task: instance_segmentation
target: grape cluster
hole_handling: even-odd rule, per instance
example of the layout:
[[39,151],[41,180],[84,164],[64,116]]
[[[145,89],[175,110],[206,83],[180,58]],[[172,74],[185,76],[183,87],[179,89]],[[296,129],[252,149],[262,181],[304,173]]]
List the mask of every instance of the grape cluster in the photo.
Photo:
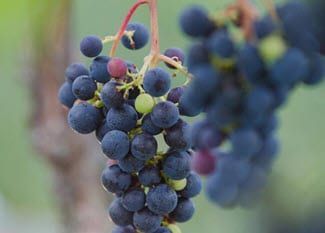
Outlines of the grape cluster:
[[319,84],[324,76],[324,61],[320,54],[319,42],[313,31],[312,18],[307,7],[301,3],[295,2],[290,2],[275,8],[273,14],[269,14],[252,22],[253,34],[250,39],[237,36],[242,32],[242,17],[223,19],[210,17],[205,9],[197,5],[191,6],[185,9],[180,18],[180,25],[184,33],[196,39],[188,51],[188,67],[194,78],[180,99],[179,108],[182,115],[195,116],[204,111],[205,117],[194,124],[191,130],[192,145],[197,151],[193,157],[193,167],[199,174],[208,176],[206,192],[210,199],[225,208],[240,205],[245,207],[253,204],[266,183],[268,175],[279,149],[279,143],[275,134],[278,125],[277,110],[286,103],[289,95],[299,84],[314,85]]
[[[112,232],[117,233],[137,232],[150,233],[181,233],[175,222],[183,223],[191,219],[194,213],[194,204],[190,199],[198,195],[201,190],[201,182],[199,176],[191,171],[191,157],[189,151],[191,147],[190,128],[188,124],[180,118],[178,103],[180,97],[184,90],[184,86],[171,88],[171,73],[159,67],[150,67],[146,62],[142,69],[138,70],[134,64],[117,57],[100,56],[103,46],[103,41],[95,36],[88,36],[81,41],[80,48],[82,54],[93,59],[89,70],[83,65],[78,63],[70,65],[66,71],[66,81],[62,86],[59,92],[59,98],[62,104],[69,108],[68,123],[73,130],[81,134],[89,134],[94,132],[101,145],[102,150],[109,160],[108,165],[102,173],[102,184],[108,192],[114,193],[116,197],[107,210],[111,219],[118,227]],[[121,42],[128,49],[134,50],[143,48],[148,42],[150,36],[146,27],[138,23],[130,23]],[[184,53],[179,48],[170,48],[165,51],[165,55],[180,65],[184,60]],[[168,62],[167,66],[172,70],[176,68]],[[163,136],[163,140],[158,140],[158,135]],[[165,150],[167,144],[169,150]]]

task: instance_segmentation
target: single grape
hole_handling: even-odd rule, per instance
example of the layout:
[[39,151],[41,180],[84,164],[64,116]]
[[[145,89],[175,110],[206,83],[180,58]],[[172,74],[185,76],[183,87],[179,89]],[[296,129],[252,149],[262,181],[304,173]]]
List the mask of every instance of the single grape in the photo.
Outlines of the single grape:
[[252,165],[249,160],[242,159],[238,158],[239,157],[235,155],[230,153],[226,153],[218,152],[218,161],[216,171],[217,172],[214,174],[218,174],[219,178],[217,179],[221,179],[223,183],[227,184],[228,185],[233,184],[237,184],[244,181],[248,176],[251,169]]
[[76,78],[72,85],[72,89],[73,93],[78,99],[83,100],[89,100],[93,98],[97,89],[97,86],[95,82],[91,77],[87,76],[78,76],[80,77]]
[[101,179],[102,179],[102,183],[105,189],[110,192],[114,193],[118,193],[126,191],[130,186],[132,181],[132,178],[130,174],[124,172],[120,169],[118,165],[113,165],[109,167],[108,167],[103,171]]
[[162,217],[151,212],[148,208],[145,208],[135,213],[133,219],[133,223],[135,227],[139,230],[143,232],[153,232],[159,229],[160,226],[162,221]]
[[261,55],[261,56],[266,63],[271,64],[278,59],[283,56],[287,49],[287,47],[284,40],[279,36],[271,34],[270,36],[266,37],[260,41],[259,46],[258,48]]
[[238,196],[238,185],[236,184],[227,184],[218,173],[217,173],[212,176],[208,177],[206,187],[206,192],[209,199],[214,202],[225,208],[229,207],[233,207],[237,200]]
[[175,191],[172,188],[165,184],[161,184],[157,186],[150,189],[147,195],[146,201],[149,209],[150,210],[154,213],[158,214],[159,215],[165,215],[173,211],[175,208],[177,204],[177,195]]
[[264,87],[260,86],[257,86],[249,93],[245,102],[245,111],[248,115],[248,117],[253,117],[251,118],[257,117],[257,116],[262,114],[263,116],[269,113],[272,109],[275,101],[272,93],[270,90]]
[[113,77],[119,79],[120,79],[124,78],[127,73],[128,68],[127,64],[124,60],[120,58],[114,57],[115,58],[111,58],[108,63],[107,66],[108,73]]
[[270,35],[276,28],[276,26],[271,16],[269,15],[267,15],[254,23],[254,30],[257,37],[261,39],[262,38],[264,38]]
[[191,134],[190,132],[192,146],[197,149],[204,150],[214,148],[220,146],[223,140],[223,137],[220,131],[211,123],[206,120],[201,120],[203,121],[198,121],[193,124],[191,128]]
[[136,112],[132,106],[125,104],[119,107],[121,108],[111,108],[108,112],[106,118],[107,124],[110,128],[127,132],[131,130],[136,126],[138,117]]
[[161,133],[162,132],[162,128],[159,127],[154,124],[151,119],[151,115],[149,114],[146,114],[142,120],[142,125],[141,127],[143,131],[144,132],[151,135],[157,135]]
[[73,83],[76,78],[80,76],[87,75],[89,75],[89,71],[88,70],[83,64],[79,63],[73,63],[67,67],[66,72],[65,70],[66,81],[70,83]]
[[160,171],[157,167],[151,166],[150,167],[146,167],[142,169],[139,173],[139,180],[142,185],[146,186],[150,186],[159,184],[161,181]]
[[151,119],[153,123],[157,126],[161,128],[169,128],[175,124],[176,124],[179,118],[179,111],[177,107],[171,102],[167,101],[163,102],[161,102],[156,105],[153,110],[151,114]]
[[123,207],[129,211],[134,212],[138,211],[144,208],[146,200],[146,195],[142,189],[138,188],[126,192],[122,197],[122,203]]
[[188,7],[181,13],[180,20],[180,26],[184,33],[185,33],[190,36],[195,37],[202,37],[206,36],[212,32],[215,28],[214,24],[213,23],[209,18],[208,16],[208,12],[202,7],[198,5],[193,5]]
[[181,97],[179,101],[179,110],[180,114],[184,116],[193,117],[198,115],[202,112],[203,108],[204,102],[200,97],[198,98],[197,99],[196,91],[195,87],[192,85],[190,85],[187,89],[186,91]]
[[195,173],[191,172],[191,174],[185,179],[187,180],[186,185],[184,189],[182,189],[180,193],[182,197],[188,198],[192,198],[200,194],[200,193],[202,189],[202,183],[200,177]]
[[240,72],[245,76],[246,80],[247,80],[252,83],[256,83],[260,81],[264,75],[265,71],[265,69],[263,61],[259,54],[258,50],[255,45],[254,45],[250,43],[246,43],[240,50],[238,55],[237,62]]
[[210,62],[210,56],[208,50],[203,43],[199,42],[197,42],[193,44],[189,49],[187,57],[188,60],[187,61],[188,67],[190,71],[198,65],[207,64]]
[[131,145],[131,153],[137,158],[144,161],[148,160],[155,156],[157,152],[157,149],[158,145],[156,140],[152,135],[146,134],[139,134],[133,138]]
[[130,142],[127,134],[121,131],[116,130],[112,130],[107,133],[104,137],[101,144],[103,153],[109,158],[115,160],[119,160],[124,158],[127,154],[129,152]]
[[136,23],[129,23],[126,29],[126,31],[130,32],[134,32],[133,33],[132,37],[131,35],[132,41],[125,35],[122,38],[122,44],[127,48],[133,50],[135,50],[143,48],[148,43],[149,39],[149,34],[148,30],[144,24],[138,23],[134,22]]
[[[179,48],[169,48],[165,50],[164,55],[170,58],[171,58],[177,62],[179,62],[181,65],[184,64],[185,59],[185,55],[183,51]],[[176,67],[165,62],[166,66],[172,69],[176,69]]]
[[254,130],[250,129],[239,129],[232,133],[231,137],[230,138],[232,145],[232,149],[235,155],[239,156],[239,158],[249,158],[259,151],[261,149],[262,143],[262,142],[258,134]]
[[101,125],[96,129],[96,137],[99,142],[101,142],[103,138],[108,132],[114,130],[112,129],[106,124],[106,120],[103,120]]
[[145,161],[137,159],[137,158],[130,154],[123,158],[124,159],[119,160],[118,164],[123,171],[129,173],[135,173],[140,171],[145,165]]
[[71,128],[77,132],[81,134],[87,134],[91,133],[97,129],[100,125],[102,120],[102,116],[100,110],[88,103],[81,103],[74,105],[70,110],[68,114],[68,123]]
[[176,191],[180,191],[184,189],[186,187],[187,183],[187,179],[175,180],[168,179],[168,181],[167,182],[170,187]]
[[171,84],[171,81],[170,74],[158,66],[157,68],[151,69],[145,73],[143,82],[143,86],[146,92],[150,94],[151,96],[158,97],[162,96],[166,94],[170,88]]
[[137,112],[145,114],[151,112],[155,104],[155,102],[153,98],[148,94],[141,94],[136,98],[135,103],[135,108],[137,111]]
[[296,83],[296,82],[301,81],[307,76],[308,72],[308,61],[305,56],[301,51],[297,49],[291,48],[285,53],[283,57],[276,62],[272,67],[270,77],[271,81],[276,84],[283,85],[287,85],[289,86]]
[[[212,66],[207,64],[205,65],[198,66],[194,69],[193,69],[192,73],[194,76],[194,78],[191,84],[194,88],[195,90],[200,91],[202,93],[198,96],[197,94],[197,101],[202,102],[200,103],[207,101],[208,97],[212,94],[216,92],[215,91],[220,83],[220,81],[219,72]],[[190,87],[185,91],[191,91]],[[203,94],[201,90],[205,90]]]
[[185,86],[182,86],[174,88],[169,91],[167,96],[167,100],[174,103],[178,103],[181,97],[185,91]]
[[234,43],[227,32],[223,31],[217,31],[211,35],[208,41],[208,47],[211,52],[218,57],[223,58],[232,58],[235,52],[235,47]]
[[122,204],[122,200],[119,198],[118,198],[114,200],[109,207],[109,208],[108,212],[111,219],[116,225],[121,226],[127,226],[132,224],[133,222],[133,213],[125,209]]
[[297,1],[292,1],[282,6],[277,8],[277,13],[280,19],[286,39],[290,45],[304,51],[306,53],[311,53],[318,52],[320,48],[319,42],[316,37],[315,24],[313,21],[310,9],[308,6],[301,2]]
[[110,58],[106,56],[99,56],[95,58],[90,66],[90,76],[95,80],[98,82],[103,83],[107,83],[110,79],[111,78],[109,73],[108,72],[107,67],[108,61],[109,63]]
[[167,145],[174,149],[181,150],[186,150],[190,148],[191,147],[190,126],[184,121],[180,119],[179,119],[177,123],[170,128],[166,129],[165,131],[164,138]]
[[212,174],[215,171],[216,167],[216,157],[210,151],[206,150],[202,151],[196,151],[192,157],[192,169],[199,174],[205,176]]
[[73,105],[76,100],[76,98],[72,91],[72,87],[71,83],[67,82],[63,82],[65,83],[60,87],[58,94],[58,98],[61,104],[68,108],[72,108]]
[[178,201],[178,203],[175,209],[170,215],[170,216],[174,221],[182,223],[185,222],[189,221],[193,216],[195,211],[195,208],[193,202],[189,199],[184,198],[180,198]]
[[186,178],[190,173],[190,169],[191,161],[189,154],[186,152],[179,152],[173,151],[169,153],[168,153],[165,160],[163,162],[163,171],[165,175],[169,178],[176,180],[180,180]]
[[84,38],[83,39],[80,44],[80,51],[83,52],[81,53],[87,57],[94,57],[98,56],[101,52],[103,48],[103,44],[100,38],[96,36],[91,35]]
[[107,108],[117,108],[123,105],[124,101],[124,92],[119,90],[118,89],[118,88],[121,84],[114,80],[111,80],[104,85],[100,95],[101,99],[106,107]]

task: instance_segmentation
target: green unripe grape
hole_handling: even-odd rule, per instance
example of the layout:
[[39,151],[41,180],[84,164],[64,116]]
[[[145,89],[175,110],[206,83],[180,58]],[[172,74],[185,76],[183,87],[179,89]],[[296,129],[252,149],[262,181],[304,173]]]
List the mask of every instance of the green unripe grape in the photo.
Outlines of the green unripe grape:
[[176,225],[174,224],[170,224],[166,227],[173,233],[182,233],[181,229]]
[[135,107],[138,112],[144,114],[150,113],[155,105],[154,99],[148,94],[141,94],[136,98],[135,103]]
[[265,62],[270,64],[271,63],[272,63],[278,59],[283,56],[287,49],[287,47],[284,41],[281,36],[275,35],[271,35],[262,40],[259,45],[259,50],[262,57]]
[[180,191],[184,189],[186,187],[187,183],[187,179],[183,179],[181,180],[168,180],[168,184],[176,191]]

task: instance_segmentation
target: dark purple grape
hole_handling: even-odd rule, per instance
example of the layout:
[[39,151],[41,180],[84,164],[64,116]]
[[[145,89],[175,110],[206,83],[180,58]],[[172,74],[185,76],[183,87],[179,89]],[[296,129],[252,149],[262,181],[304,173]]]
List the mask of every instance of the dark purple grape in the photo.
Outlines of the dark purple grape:
[[122,38],[122,44],[127,48],[133,50],[141,49],[142,48],[148,43],[149,39],[149,34],[148,30],[145,25],[144,25],[140,23],[131,23],[127,25],[126,31],[134,31],[134,33],[132,37],[132,41],[135,43],[133,45],[130,40],[125,34]]
[[170,90],[167,96],[167,100],[174,103],[178,103],[181,97],[185,91],[185,86],[179,86],[181,87],[177,87]]
[[[171,58],[177,62],[179,62],[181,65],[184,64],[185,59],[185,55],[183,51],[179,48],[167,48],[169,49],[165,50],[164,55],[170,58]],[[165,62],[166,66],[172,69],[176,69],[176,67]]]

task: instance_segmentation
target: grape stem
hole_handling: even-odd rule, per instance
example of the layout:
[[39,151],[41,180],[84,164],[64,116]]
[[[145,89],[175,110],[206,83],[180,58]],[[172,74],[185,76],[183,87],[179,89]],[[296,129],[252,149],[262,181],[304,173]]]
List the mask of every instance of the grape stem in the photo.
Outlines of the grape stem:
[[157,4],[157,0],[148,0],[149,8],[150,12],[151,32],[151,52],[150,50],[151,58],[150,67],[155,67],[159,61],[160,50],[159,31],[158,15]]
[[158,17],[157,0],[138,0],[130,9],[127,14],[123,21],[121,26],[118,32],[115,36],[111,36],[105,37],[103,41],[114,41],[110,52],[110,56],[114,57],[119,43],[121,39],[124,35],[131,37],[134,32],[130,32],[126,31],[127,26],[138,7],[144,4],[148,5],[150,13],[151,41],[151,47],[150,54],[145,57],[143,66],[134,78],[133,76],[133,81],[118,88],[118,89],[127,91],[133,86],[137,86],[141,92],[145,92],[144,91],[141,85],[143,81],[144,75],[148,69],[153,68],[157,66],[159,62],[164,62],[173,66],[178,70],[185,75],[187,79],[184,85],[186,85],[192,80],[192,76],[184,66],[178,62],[173,59],[161,54],[160,51],[159,28]]
[[241,17],[241,23],[245,38],[249,40],[253,39],[255,36],[253,28],[253,23],[256,19],[258,17],[258,13],[256,9],[249,1],[250,0],[237,0],[237,2],[236,4],[238,8],[239,13]]
[[191,76],[191,75],[185,67],[180,63],[171,58],[166,56],[162,54],[159,54],[158,58],[159,60],[164,62],[172,66],[176,67],[176,69],[177,69],[182,73],[187,76]]

